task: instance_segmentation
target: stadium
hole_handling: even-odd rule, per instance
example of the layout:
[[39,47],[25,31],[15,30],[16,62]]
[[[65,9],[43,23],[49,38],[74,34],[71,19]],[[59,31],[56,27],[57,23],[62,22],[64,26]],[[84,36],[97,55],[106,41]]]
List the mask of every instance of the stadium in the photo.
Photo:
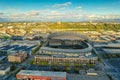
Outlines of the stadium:
[[69,61],[74,62],[79,61],[80,63],[83,62],[89,63],[89,61],[90,59],[92,63],[96,63],[94,62],[97,61],[97,57],[93,54],[92,53],[92,48],[90,44],[88,43],[89,41],[89,39],[85,36],[78,33],[70,32],[57,32],[53,33],[48,36],[46,44],[40,48],[39,55],[35,56],[35,60],[38,61],[52,61],[57,62],[55,61],[61,62],[65,62],[71,60]]

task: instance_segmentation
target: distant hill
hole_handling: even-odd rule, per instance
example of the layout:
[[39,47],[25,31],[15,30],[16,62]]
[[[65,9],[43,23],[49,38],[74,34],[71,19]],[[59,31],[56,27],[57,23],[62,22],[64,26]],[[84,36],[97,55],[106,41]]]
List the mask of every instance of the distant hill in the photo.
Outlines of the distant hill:
[[120,19],[102,19],[98,20],[93,20],[93,22],[113,22],[120,23]]
[[0,22],[10,22],[10,20],[4,18],[0,18]]

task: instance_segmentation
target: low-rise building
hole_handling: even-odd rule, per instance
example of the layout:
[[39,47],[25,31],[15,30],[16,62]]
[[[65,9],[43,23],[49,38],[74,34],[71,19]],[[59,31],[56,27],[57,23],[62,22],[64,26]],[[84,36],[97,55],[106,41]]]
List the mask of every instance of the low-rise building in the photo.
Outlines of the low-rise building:
[[89,75],[93,76],[97,76],[98,75],[96,71],[94,69],[90,69],[88,70],[87,71],[87,75],[88,75],[91,76]]
[[24,61],[27,57],[27,53],[24,51],[18,51],[18,52],[11,54],[8,56],[8,61],[11,62],[20,62],[20,63]]
[[34,56],[35,63],[36,62],[41,62],[42,61],[52,63],[71,63],[84,64],[89,64],[90,63],[95,64],[97,62],[98,58],[97,57],[93,57],[89,56],[87,57],[83,57],[77,56],[79,57],[72,57],[74,56],[70,57],[67,57],[63,55],[59,56],[60,55],[47,56],[48,55],[45,56],[41,55],[38,55]]
[[7,57],[5,56],[1,56],[0,59],[0,61],[2,61]]
[[16,76],[17,80],[66,80],[66,72],[57,72],[45,71],[41,71],[27,70],[22,70],[19,72],[18,73]]
[[6,64],[0,64],[0,75],[4,75],[10,71],[10,66]]

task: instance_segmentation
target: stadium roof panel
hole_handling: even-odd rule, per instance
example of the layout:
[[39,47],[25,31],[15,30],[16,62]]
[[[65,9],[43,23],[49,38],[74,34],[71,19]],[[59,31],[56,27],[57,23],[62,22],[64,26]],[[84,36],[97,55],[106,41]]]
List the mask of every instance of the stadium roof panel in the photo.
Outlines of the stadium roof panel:
[[55,39],[66,40],[85,40],[83,38],[76,36],[66,35],[62,35],[60,36],[56,36],[51,39]]
[[84,52],[82,53],[86,52],[90,52],[92,49],[92,48],[88,43],[88,47],[83,49],[63,49],[55,48],[45,47],[41,47],[40,51],[41,50],[46,50],[58,52],[62,52],[71,53],[75,53],[73,52],[77,53]]
[[[88,40],[88,36],[87,38],[85,35],[73,32],[66,32],[62,31],[60,32],[55,32],[49,35],[48,38],[49,39],[51,39],[52,37],[52,39],[56,37],[61,37],[58,39],[62,39],[62,37],[65,38],[64,36],[66,36],[66,38],[71,39],[72,39],[73,36],[74,37],[73,40],[76,36],[78,40],[78,38],[84,40]],[[68,37],[69,35],[70,37]]]

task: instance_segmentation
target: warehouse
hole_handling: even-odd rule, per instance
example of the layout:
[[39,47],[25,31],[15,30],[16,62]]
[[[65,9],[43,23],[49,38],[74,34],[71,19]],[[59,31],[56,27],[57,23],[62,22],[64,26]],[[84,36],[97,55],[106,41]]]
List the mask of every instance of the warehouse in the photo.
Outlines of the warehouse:
[[66,80],[66,72],[56,72],[44,71],[40,71],[26,70],[21,70],[16,76],[17,80]]

